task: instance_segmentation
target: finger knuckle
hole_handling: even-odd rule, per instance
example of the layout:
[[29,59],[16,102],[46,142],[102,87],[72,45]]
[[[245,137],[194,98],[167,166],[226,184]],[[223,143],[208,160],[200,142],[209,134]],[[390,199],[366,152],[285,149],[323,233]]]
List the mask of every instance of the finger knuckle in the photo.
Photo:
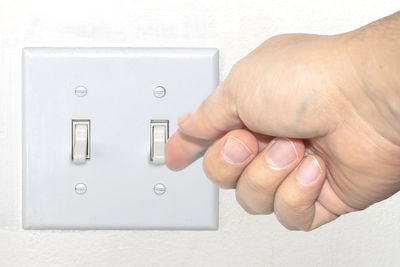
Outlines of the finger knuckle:
[[299,229],[298,228],[291,225],[287,225],[283,224],[283,225],[287,230],[292,231],[299,231]]
[[298,231],[309,232],[313,230],[309,227],[305,226],[299,226],[287,225],[283,225],[287,230],[292,231]]
[[283,200],[286,207],[292,212],[297,213],[301,213],[305,208],[300,199],[294,194],[289,194],[285,196],[284,200]]
[[284,221],[286,222],[280,220],[280,222],[287,230],[294,231],[299,231],[308,232],[312,230],[310,226],[309,225],[305,225],[291,222]]
[[294,35],[289,33],[284,33],[286,34],[281,34],[275,35],[267,39],[265,42],[266,43],[280,42],[287,39],[292,37]]
[[212,160],[210,160],[205,156],[203,160],[203,170],[205,174],[208,178],[210,180],[216,185],[224,189],[230,189],[235,187],[235,182],[230,179],[227,178],[221,170],[221,168],[216,168],[213,163],[212,165]]
[[234,77],[235,75],[239,75],[243,73],[243,71],[246,71],[246,58],[243,58],[235,63],[232,67],[228,76],[230,77]]
[[269,183],[262,177],[260,177],[256,175],[248,174],[244,174],[243,177],[244,180],[246,180],[250,188],[254,191],[260,193],[266,194],[270,193]]
[[247,82],[248,78],[250,74],[254,68],[254,62],[250,62],[252,58],[246,57],[241,59],[233,65],[228,75],[223,84],[224,84],[224,88],[228,89],[228,91],[233,92],[234,92],[239,88],[243,87]]
[[255,215],[258,214],[245,203],[247,202],[243,200],[241,196],[237,193],[237,190],[236,193],[236,200],[237,202],[243,209],[245,211],[249,214],[251,215]]

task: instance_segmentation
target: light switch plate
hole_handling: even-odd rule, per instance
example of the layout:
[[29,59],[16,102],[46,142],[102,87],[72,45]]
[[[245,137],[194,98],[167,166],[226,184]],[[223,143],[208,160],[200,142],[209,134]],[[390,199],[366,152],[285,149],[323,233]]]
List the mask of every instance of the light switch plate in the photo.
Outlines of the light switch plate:
[[[169,120],[170,133],[175,132],[177,117],[193,109],[218,85],[218,49],[204,48],[24,48],[23,55],[23,224],[25,229],[218,229],[218,190],[204,177],[199,160],[179,173],[167,169],[165,165],[156,166],[149,163],[150,143],[150,120]],[[90,158],[82,165],[74,164],[71,159],[71,120],[90,120]],[[165,95],[158,89],[159,85],[165,89]]]

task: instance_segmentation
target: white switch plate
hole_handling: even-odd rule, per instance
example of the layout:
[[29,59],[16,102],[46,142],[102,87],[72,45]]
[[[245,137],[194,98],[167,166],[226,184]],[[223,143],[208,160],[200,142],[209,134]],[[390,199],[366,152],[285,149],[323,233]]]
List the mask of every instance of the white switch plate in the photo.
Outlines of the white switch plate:
[[[164,166],[154,166],[149,162],[150,142],[150,120],[169,120],[170,133],[175,132],[177,117],[193,109],[218,85],[218,50],[202,48],[24,48],[23,85],[24,89],[23,120],[23,225],[25,229],[218,229],[218,190],[204,177],[199,160],[181,172],[172,172]],[[91,157],[82,165],[73,164],[71,158],[71,122],[75,119],[90,120]],[[158,99],[152,92],[158,86],[165,87],[166,95]],[[75,89],[79,86],[87,87],[86,96],[76,96]],[[79,93],[84,94],[81,87]]]

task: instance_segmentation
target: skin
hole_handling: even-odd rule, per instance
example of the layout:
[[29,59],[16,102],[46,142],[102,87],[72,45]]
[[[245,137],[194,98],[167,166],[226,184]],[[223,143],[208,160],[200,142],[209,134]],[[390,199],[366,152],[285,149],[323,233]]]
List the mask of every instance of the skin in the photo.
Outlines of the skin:
[[[272,37],[234,65],[229,75],[221,84],[200,106],[196,111],[183,115],[178,122],[179,130],[172,135],[165,147],[166,165],[173,170],[180,170],[204,154],[203,168],[210,180],[222,188],[236,188],[236,198],[240,205],[251,214],[275,214],[278,220],[288,229],[309,231],[329,222],[346,213],[363,209],[392,195],[400,189],[400,106],[400,12],[350,32],[332,36],[301,34],[288,34]],[[274,155],[280,160],[280,165],[273,161]]]

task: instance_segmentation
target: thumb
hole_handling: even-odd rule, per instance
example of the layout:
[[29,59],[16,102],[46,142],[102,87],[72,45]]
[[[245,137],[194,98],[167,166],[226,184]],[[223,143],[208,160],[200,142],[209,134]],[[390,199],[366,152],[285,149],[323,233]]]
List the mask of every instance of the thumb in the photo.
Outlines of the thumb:
[[228,131],[242,127],[242,124],[238,115],[237,116],[236,100],[234,94],[226,87],[224,82],[209,96],[204,100],[196,111],[192,113],[190,112],[183,115],[178,121],[178,125],[181,132],[189,136],[205,140],[215,140],[223,136]]
[[183,168],[198,158],[213,141],[220,138],[228,131],[242,127],[242,123],[237,114],[236,109],[236,101],[232,93],[226,88],[223,82],[214,92],[203,101],[196,111],[187,113],[182,116],[178,119],[179,130],[170,137],[165,147],[165,155],[166,165],[173,170],[178,170]]

